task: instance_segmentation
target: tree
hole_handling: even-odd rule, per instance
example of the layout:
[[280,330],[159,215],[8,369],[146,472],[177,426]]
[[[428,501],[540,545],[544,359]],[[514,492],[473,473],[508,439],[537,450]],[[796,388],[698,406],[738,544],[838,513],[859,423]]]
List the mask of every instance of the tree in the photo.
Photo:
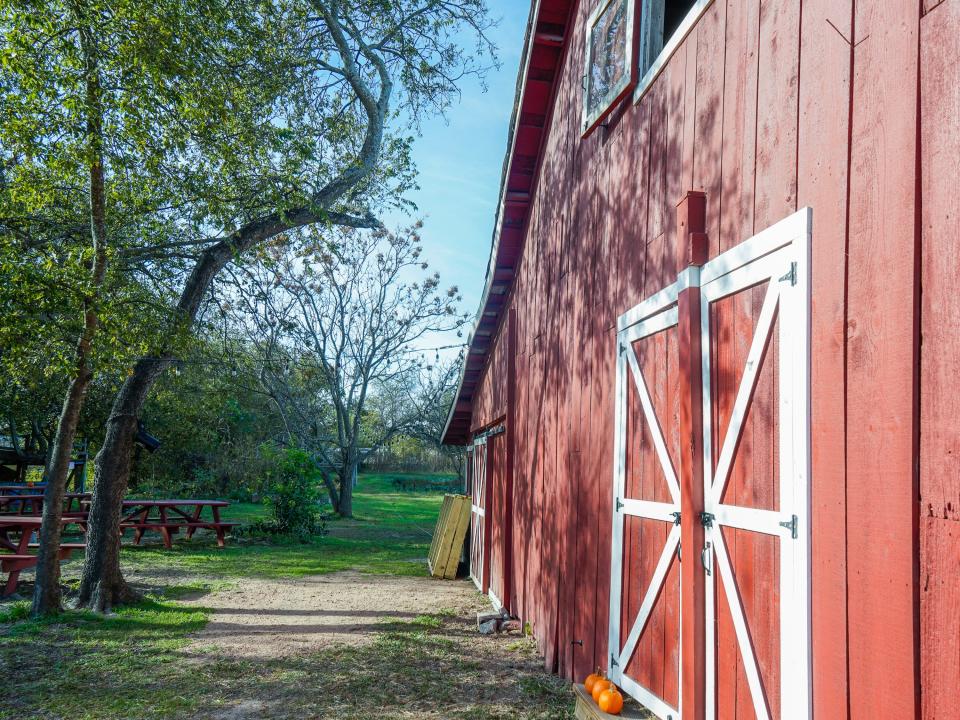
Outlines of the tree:
[[[403,110],[414,123],[424,112],[442,110],[456,91],[457,80],[465,73],[483,71],[478,61],[493,50],[484,34],[490,25],[483,0],[402,0],[390,3],[367,0],[276,0],[255,3],[253,27],[281,25],[282,33],[268,44],[238,38],[239,45],[275,57],[275,76],[267,75],[262,90],[276,93],[260,106],[246,102],[228,117],[253,118],[245,148],[265,148],[246,165],[250,152],[204,160],[189,174],[204,190],[191,195],[203,222],[182,223],[162,241],[127,256],[144,264],[145,273],[172,257],[181,261],[188,250],[192,256],[183,267],[181,292],[159,343],[135,363],[115,399],[95,463],[94,493],[89,516],[86,557],[78,604],[103,611],[132,597],[119,566],[119,509],[129,480],[131,451],[137,420],[151,387],[176,358],[176,339],[190,332],[213,280],[232,261],[273,237],[315,224],[366,227],[378,225],[368,209],[402,194],[412,181],[407,138],[387,132],[392,111]],[[475,33],[478,47],[468,50],[458,45],[458,35],[465,27]],[[212,175],[229,179],[228,192],[212,192]],[[176,33],[173,46],[185,39]]]
[[290,362],[296,361],[298,376],[317,378],[313,397],[330,406],[330,423],[321,426],[320,438],[337,450],[333,453],[323,449],[323,443],[314,446],[329,466],[336,467],[337,483],[328,483],[332,503],[342,517],[352,517],[352,480],[362,459],[397,436],[417,428],[447,394],[456,378],[456,366],[448,363],[428,363],[421,348],[424,341],[459,331],[468,318],[455,307],[460,299],[456,286],[442,291],[437,273],[415,280],[414,274],[429,267],[422,259],[418,225],[396,234],[380,229],[369,232],[339,230],[333,240],[320,233],[308,233],[295,252],[279,246],[263,251],[262,261],[243,268],[231,295],[236,301],[236,322],[246,324],[251,342],[258,342],[265,361],[261,373],[264,385],[279,404],[304,422],[323,422],[324,415],[306,416],[290,382]]
[[[108,277],[108,258],[125,243],[112,240],[140,238],[164,225],[162,218],[169,197],[154,190],[167,187],[170,168],[183,162],[182,128],[190,125],[190,116],[203,110],[206,99],[184,100],[184,93],[168,82],[181,68],[170,65],[171,49],[151,44],[157,33],[156,15],[135,4],[113,4],[67,0],[63,2],[0,2],[0,140],[0,234],[9,244],[3,273],[14,278],[14,291],[34,295],[42,288],[54,288],[55,307],[45,295],[49,316],[27,310],[18,314],[30,329],[40,326],[39,338],[53,321],[76,312],[73,353],[57,352],[52,367],[61,372],[67,385],[44,473],[47,481],[33,611],[37,615],[60,610],[59,567],[60,514],[74,441],[87,391],[94,377],[95,341],[109,308],[114,277]],[[159,12],[165,21],[197,17],[181,4],[169,2]],[[65,286],[57,286],[58,259],[65,259],[72,276]],[[151,227],[145,223],[151,211],[156,217]],[[21,346],[11,354],[22,357]]]

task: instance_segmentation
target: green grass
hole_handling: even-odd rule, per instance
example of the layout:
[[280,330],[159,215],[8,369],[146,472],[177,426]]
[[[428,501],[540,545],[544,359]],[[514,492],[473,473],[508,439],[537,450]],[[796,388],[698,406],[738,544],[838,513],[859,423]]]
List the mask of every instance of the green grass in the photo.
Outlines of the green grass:
[[[307,543],[230,539],[226,549],[218,549],[209,537],[176,540],[172,552],[155,546],[123,547],[122,563],[130,576],[159,577],[164,586],[135,606],[121,609],[108,618],[75,610],[53,620],[31,621],[26,602],[0,604],[0,668],[15,668],[0,693],[0,718],[95,720],[142,718],[218,717],[217,713],[242,705],[251,712],[236,717],[342,718],[346,720],[388,720],[417,717],[463,720],[557,720],[570,717],[570,695],[564,681],[544,674],[529,637],[496,645],[472,632],[471,620],[443,607],[405,621],[388,621],[372,643],[356,646],[339,646],[306,655],[254,660],[216,654],[213,649],[188,647],[189,635],[203,628],[211,614],[202,606],[204,594],[222,589],[245,577],[277,578],[326,573],[351,568],[365,572],[415,575],[426,574],[425,558],[442,499],[439,494],[397,492],[390,475],[362,476],[355,498],[355,519],[329,521],[329,535]],[[262,505],[232,504],[223,517],[250,523],[266,515]],[[75,575],[79,563],[69,564],[64,577]],[[177,601],[189,597],[201,606]]]
[[187,641],[186,634],[199,630],[206,624],[209,613],[202,608],[182,606],[156,597],[148,597],[134,607],[120,608],[114,615],[106,617],[86,612],[73,611],[61,618],[40,621],[28,620],[14,623],[0,633],[0,657],[6,667],[17,669],[14,682],[6,681],[9,692],[0,701],[0,717],[64,717],[79,718],[174,717],[191,703],[183,694],[181,650]]
[[[329,519],[327,536],[305,543],[294,540],[263,540],[229,539],[226,549],[217,548],[212,542],[178,540],[171,551],[155,544],[123,547],[124,566],[147,572],[154,568],[171,567],[217,579],[244,577],[291,577],[329,573],[350,569],[371,573],[405,575],[424,575],[432,531],[442,502],[442,494],[413,494],[396,491],[391,480],[395,475],[362,475],[354,499],[354,519]],[[222,513],[223,519],[249,523],[267,516],[265,507],[253,504],[233,504]]]

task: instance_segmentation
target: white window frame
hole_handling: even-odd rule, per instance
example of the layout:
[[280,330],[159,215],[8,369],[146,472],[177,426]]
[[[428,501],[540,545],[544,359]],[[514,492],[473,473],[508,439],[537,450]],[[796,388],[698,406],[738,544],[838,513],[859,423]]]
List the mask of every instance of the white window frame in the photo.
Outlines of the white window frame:
[[615,3],[623,2],[624,0],[601,0],[588,19],[585,35],[585,60],[582,78],[582,116],[581,129],[584,137],[591,133],[628,93],[636,84],[638,71],[637,54],[635,39],[637,23],[637,3],[642,0],[625,0],[627,9],[625,50],[627,55],[626,60],[627,71],[622,85],[608,94],[593,113],[590,112],[589,103],[590,85],[589,81],[593,62],[591,39],[593,29],[604,12]]
[[[678,48],[713,1],[714,0],[697,0],[674,32],[664,43],[662,48],[650,64],[638,82],[634,91],[634,103],[639,102],[649,89]],[[650,49],[651,39],[649,19],[653,11],[654,2],[660,7],[666,0],[642,0],[640,19],[640,49],[638,57],[638,74],[640,64],[646,64],[651,53]]]

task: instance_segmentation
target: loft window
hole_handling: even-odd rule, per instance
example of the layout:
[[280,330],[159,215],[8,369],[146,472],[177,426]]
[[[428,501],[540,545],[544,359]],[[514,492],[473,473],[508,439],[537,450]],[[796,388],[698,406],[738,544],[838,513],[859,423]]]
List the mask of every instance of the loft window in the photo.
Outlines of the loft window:
[[696,21],[712,0],[641,0],[640,27],[639,74],[641,78],[638,93],[642,93],[650,84],[668,59],[683,40]]
[[598,125],[603,119],[632,88],[636,81],[636,59],[634,38],[635,16],[635,0],[601,0],[588,21],[586,38],[585,69],[583,80],[584,97],[582,129],[585,135]]

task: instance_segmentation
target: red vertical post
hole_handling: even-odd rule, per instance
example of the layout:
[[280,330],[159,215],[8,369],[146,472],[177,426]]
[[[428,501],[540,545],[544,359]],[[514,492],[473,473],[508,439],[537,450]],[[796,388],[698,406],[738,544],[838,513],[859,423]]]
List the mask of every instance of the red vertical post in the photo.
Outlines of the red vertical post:
[[699,518],[704,508],[700,307],[699,268],[707,260],[708,246],[705,230],[706,197],[702,192],[688,191],[677,206],[677,269],[681,286],[678,297],[679,380],[680,406],[680,451],[678,473],[681,501],[681,546],[682,550],[681,577],[681,710],[684,720],[703,720],[705,713],[705,578],[700,559],[704,541],[704,529]]

